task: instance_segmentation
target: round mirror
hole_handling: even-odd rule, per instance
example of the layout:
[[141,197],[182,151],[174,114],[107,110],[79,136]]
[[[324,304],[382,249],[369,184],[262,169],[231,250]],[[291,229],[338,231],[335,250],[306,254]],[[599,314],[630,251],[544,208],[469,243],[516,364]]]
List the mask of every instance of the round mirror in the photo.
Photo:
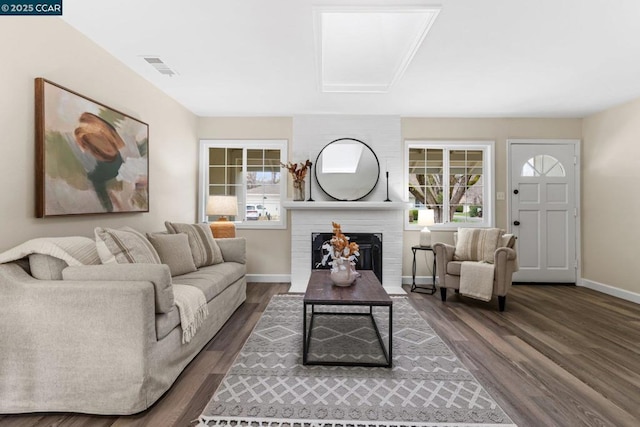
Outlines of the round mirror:
[[364,142],[351,138],[341,138],[331,142],[322,149],[315,162],[315,174],[317,183],[326,194],[334,199],[342,201],[353,201],[361,199],[368,195],[375,187],[378,181],[380,169],[379,162],[373,150]]

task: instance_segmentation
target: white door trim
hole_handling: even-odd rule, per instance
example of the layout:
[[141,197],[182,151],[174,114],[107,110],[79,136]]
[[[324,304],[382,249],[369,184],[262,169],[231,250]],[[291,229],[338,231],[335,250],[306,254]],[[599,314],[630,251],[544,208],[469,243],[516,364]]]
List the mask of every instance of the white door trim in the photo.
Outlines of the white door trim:
[[576,192],[575,197],[575,201],[577,212],[575,225],[576,227],[575,233],[576,239],[576,259],[577,263],[576,276],[576,285],[582,285],[582,278],[581,269],[582,265],[581,258],[581,141],[577,139],[521,139],[509,138],[507,141],[507,166],[506,170],[507,178],[507,216],[508,232],[512,232],[512,213],[511,192],[513,192],[511,175],[512,161],[512,145],[516,144],[521,145],[527,144],[536,145],[548,144],[553,145],[561,144],[574,146],[574,154],[576,159],[575,166],[575,188]]

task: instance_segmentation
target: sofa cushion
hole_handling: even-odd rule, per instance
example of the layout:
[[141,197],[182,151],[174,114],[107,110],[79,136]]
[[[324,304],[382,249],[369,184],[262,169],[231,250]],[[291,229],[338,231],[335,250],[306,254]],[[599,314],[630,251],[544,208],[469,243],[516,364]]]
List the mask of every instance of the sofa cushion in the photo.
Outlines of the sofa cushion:
[[459,228],[454,256],[454,260],[459,261],[481,261],[493,263],[494,259],[494,254],[503,233],[503,230],[496,228],[481,229],[473,228]]
[[162,263],[169,266],[172,276],[180,275],[196,271],[196,267],[193,260],[187,235],[182,232],[177,234],[147,234],[147,237],[157,252]]
[[208,224],[191,224],[173,223],[166,220],[165,225],[168,232],[172,234],[181,233],[187,234],[192,255],[195,265],[199,268],[205,266],[222,263],[224,260],[221,251],[214,238]]
[[175,284],[191,285],[201,289],[204,293],[208,302],[229,286],[246,274],[246,266],[235,262],[224,262],[224,263],[203,267],[194,272],[174,277],[172,282]]
[[110,264],[117,263],[121,264],[134,263],[160,264],[161,262],[157,252],[144,235],[129,227],[125,227],[118,229],[96,227],[94,231],[96,242],[96,247],[103,264]]
[[31,274],[34,278],[41,280],[62,280],[62,270],[69,266],[66,261],[49,255],[41,254],[29,254],[29,263]]

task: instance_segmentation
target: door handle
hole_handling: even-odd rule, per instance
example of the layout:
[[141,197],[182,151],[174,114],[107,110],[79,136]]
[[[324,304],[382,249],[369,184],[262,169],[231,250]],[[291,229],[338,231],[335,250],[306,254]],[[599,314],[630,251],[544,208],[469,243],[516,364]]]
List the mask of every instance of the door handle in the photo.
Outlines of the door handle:
[[519,195],[519,190],[517,189],[516,189],[512,192],[517,195],[518,193]]
[[520,225],[520,222],[516,220],[516,221],[513,222],[513,225],[518,226]]

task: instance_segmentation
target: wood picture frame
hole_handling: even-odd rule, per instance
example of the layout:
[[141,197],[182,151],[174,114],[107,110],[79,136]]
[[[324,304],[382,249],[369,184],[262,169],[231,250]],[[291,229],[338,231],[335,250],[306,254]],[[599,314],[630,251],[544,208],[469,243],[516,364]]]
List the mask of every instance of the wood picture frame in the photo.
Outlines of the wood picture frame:
[[43,78],[35,78],[36,218],[57,216],[114,213],[149,212],[149,127],[146,123]]

